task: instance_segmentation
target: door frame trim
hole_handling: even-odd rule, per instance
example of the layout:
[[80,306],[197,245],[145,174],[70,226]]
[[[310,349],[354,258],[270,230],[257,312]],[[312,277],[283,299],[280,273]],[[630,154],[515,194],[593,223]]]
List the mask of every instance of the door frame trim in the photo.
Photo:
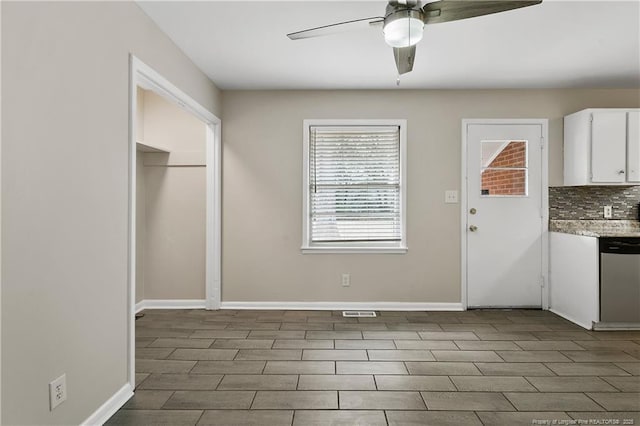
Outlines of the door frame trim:
[[136,259],[136,160],[137,156],[136,135],[137,87],[144,86],[201,120],[206,126],[206,224],[205,251],[206,255],[205,276],[206,309],[220,309],[221,297],[221,120],[195,100],[134,55],[130,53],[129,94],[129,159],[128,257],[128,291],[127,314],[128,346],[128,379],[132,389],[135,388],[135,319]]
[[461,156],[461,188],[460,207],[461,216],[460,220],[461,244],[461,303],[464,310],[468,309],[468,300],[467,296],[468,288],[467,263],[467,229],[468,225],[467,218],[468,203],[467,196],[467,185],[468,179],[467,168],[468,126],[480,124],[495,125],[540,125],[542,134],[541,165],[541,204],[542,228],[541,245],[542,255],[541,259],[542,289],[541,306],[543,310],[549,310],[549,250],[548,237],[549,207],[548,193],[549,183],[548,154],[549,150],[548,125],[548,119],[462,119]]

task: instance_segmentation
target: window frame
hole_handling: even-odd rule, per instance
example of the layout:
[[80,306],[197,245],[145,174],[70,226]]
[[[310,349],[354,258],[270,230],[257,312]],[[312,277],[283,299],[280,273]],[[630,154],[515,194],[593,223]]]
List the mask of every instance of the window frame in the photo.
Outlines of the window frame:
[[[406,158],[407,120],[403,119],[304,119],[303,124],[303,183],[302,188],[303,196],[302,245],[301,250],[303,254],[321,253],[328,254],[365,253],[402,254],[407,252],[406,231]],[[313,126],[341,127],[354,126],[399,126],[400,172],[400,183],[399,187],[401,231],[400,241],[386,242],[382,241],[342,242],[312,243],[310,236],[311,231],[310,210],[310,160],[309,156],[310,150],[310,129]]]

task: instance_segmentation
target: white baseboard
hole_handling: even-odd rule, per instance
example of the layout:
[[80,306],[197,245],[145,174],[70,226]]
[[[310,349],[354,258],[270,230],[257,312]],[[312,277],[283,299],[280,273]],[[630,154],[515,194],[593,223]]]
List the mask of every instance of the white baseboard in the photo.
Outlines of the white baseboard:
[[206,309],[206,299],[174,299],[170,300],[150,299],[145,299],[135,304],[135,312],[137,313],[145,309]]
[[267,310],[271,309],[276,310],[366,310],[391,311],[463,311],[464,309],[461,303],[423,303],[401,302],[240,302],[221,302],[221,309],[232,309],[243,310],[248,309]]
[[593,324],[587,324],[581,321],[576,320],[567,315],[563,313],[559,312],[552,308],[549,308],[549,311],[573,323],[588,330],[592,330],[593,328]]
[[[463,311],[464,309],[461,303],[423,303],[401,302],[235,302],[231,301],[227,302],[222,301],[219,309],[227,309],[248,310],[252,309],[261,310],[367,310],[390,311]],[[146,309],[206,309],[206,300],[158,300],[146,299],[137,303],[135,307],[136,313]]]
[[83,426],[101,426],[127,402],[133,395],[133,388],[130,383],[127,383],[112,396],[81,424]]

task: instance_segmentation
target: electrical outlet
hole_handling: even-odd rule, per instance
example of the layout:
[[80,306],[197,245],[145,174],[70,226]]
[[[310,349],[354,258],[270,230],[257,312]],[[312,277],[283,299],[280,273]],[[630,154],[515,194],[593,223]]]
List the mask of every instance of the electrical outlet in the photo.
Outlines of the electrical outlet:
[[612,217],[612,206],[604,206],[603,213],[605,219],[611,219]]
[[66,374],[64,374],[59,377],[53,381],[49,383],[50,409],[51,411],[67,399],[66,378]]
[[350,285],[350,274],[342,274],[342,286],[345,287],[349,287]]

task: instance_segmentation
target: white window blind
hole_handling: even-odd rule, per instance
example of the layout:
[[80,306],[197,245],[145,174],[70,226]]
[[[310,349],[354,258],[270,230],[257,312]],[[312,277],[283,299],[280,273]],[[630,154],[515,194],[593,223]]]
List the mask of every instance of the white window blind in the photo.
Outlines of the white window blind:
[[400,129],[398,125],[386,126],[346,126],[342,127],[310,126],[309,131],[309,239],[311,243],[350,242],[401,242],[402,234],[401,192]]

